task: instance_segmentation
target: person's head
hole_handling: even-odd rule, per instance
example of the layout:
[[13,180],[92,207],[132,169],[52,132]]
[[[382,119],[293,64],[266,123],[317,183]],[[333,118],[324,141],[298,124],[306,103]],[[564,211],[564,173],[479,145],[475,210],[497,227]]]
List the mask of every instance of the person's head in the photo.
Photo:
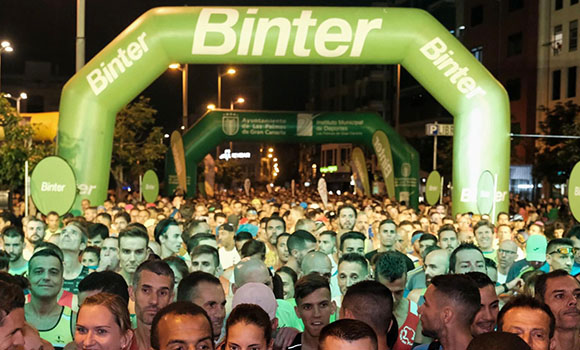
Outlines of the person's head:
[[226,335],[225,339],[226,349],[255,350],[271,350],[273,346],[272,327],[269,315],[259,306],[255,304],[240,304],[235,306],[230,314],[226,323]]
[[213,275],[217,277],[221,274],[221,270],[219,258],[219,253],[217,249],[211,246],[207,245],[199,245],[193,249],[190,253],[191,261],[191,272],[202,271]]
[[308,232],[303,230],[299,230],[290,235],[287,242],[288,249],[290,254],[297,262],[300,266],[305,255],[312,251],[316,250],[316,238],[312,234]]
[[494,232],[494,227],[492,223],[486,220],[481,220],[477,222],[474,228],[474,232],[477,243],[481,250],[485,251],[489,251],[493,250]]
[[580,327],[580,303],[577,301],[580,297],[580,282],[563,270],[557,270],[537,277],[535,288],[535,297],[547,304],[550,308],[556,319],[556,327],[560,329],[570,330],[574,330],[578,331]]
[[517,335],[521,338],[530,346],[532,350],[553,350],[555,343],[552,339],[555,331],[555,318],[552,312],[548,306],[542,302],[530,296],[522,294],[516,296],[508,301],[502,308],[498,314],[497,323],[497,329],[501,331],[513,333]]
[[459,244],[457,234],[455,227],[451,224],[446,224],[441,226],[438,232],[439,241],[439,245],[444,249],[448,250],[449,253],[453,252],[453,251]]
[[97,215],[97,207],[89,207],[85,209],[84,210],[84,218],[85,218],[87,222],[93,222],[95,219]]
[[378,344],[377,337],[374,330],[364,322],[353,319],[343,319],[334,322],[324,327],[320,333],[319,344],[318,350],[378,350]]
[[233,225],[229,223],[226,223],[218,227],[218,246],[223,247],[230,249],[234,247],[235,247],[235,243],[234,239],[235,235],[235,229]]
[[574,244],[571,239],[563,238],[554,239],[549,242],[547,246],[546,255],[546,261],[550,266],[550,270],[552,271],[560,269],[567,271],[569,273],[571,272],[574,262]]
[[58,243],[59,247],[63,252],[68,251],[72,252],[76,252],[77,254],[85,248],[88,240],[88,230],[86,225],[80,221],[71,221],[62,229]]
[[46,224],[48,229],[54,232],[55,231],[59,228],[60,220],[59,214],[53,211],[52,211],[47,214],[46,219]]
[[467,350],[487,350],[491,349],[498,350],[531,350],[530,346],[523,340],[515,334],[504,332],[497,332],[488,332],[474,337],[467,347]]
[[189,274],[189,270],[187,265],[183,259],[177,256],[171,256],[163,259],[169,266],[172,270],[174,274],[174,297],[177,293],[177,287],[182,279]]
[[275,244],[277,237],[286,231],[286,224],[283,218],[279,216],[272,216],[267,219],[266,224],[266,234],[268,239],[270,243]]
[[476,315],[471,327],[471,331],[474,336],[493,331],[496,325],[497,317],[499,310],[499,300],[495,290],[495,284],[486,274],[479,272],[470,272],[465,274],[472,279],[479,289],[481,301],[481,307]]
[[566,236],[568,238],[572,241],[575,249],[575,262],[580,265],[580,225],[576,225],[570,229]]
[[407,266],[404,255],[397,252],[390,252],[381,253],[376,260],[375,273],[375,279],[382,284],[389,288],[393,295],[395,303],[396,305],[402,300],[407,279]]
[[393,297],[391,291],[384,285],[376,281],[366,280],[357,283],[348,288],[344,295],[340,311],[340,318],[345,319],[347,318],[360,320],[371,326],[377,334],[381,334],[386,335],[392,325],[394,319],[393,310]]
[[365,235],[359,232],[352,231],[345,233],[341,236],[340,241],[340,253],[342,254],[353,253],[364,254],[365,244],[365,239],[366,239]]
[[171,350],[178,346],[188,349],[206,349],[213,350],[214,346],[211,322],[206,312],[199,306],[193,303],[186,301],[178,301],[167,306],[160,310],[152,321],[151,330],[151,347],[155,350]]
[[316,251],[312,251],[305,256],[302,260],[301,269],[303,276],[314,272],[329,279],[330,279],[332,270],[332,264],[328,256],[320,252]]
[[81,261],[82,265],[96,269],[99,265],[100,253],[100,248],[99,248],[95,246],[88,246],[82,251],[81,256]]
[[246,242],[242,247],[240,253],[241,258],[248,257],[253,257],[265,261],[266,253],[266,247],[264,243],[260,241],[252,239]]
[[234,237],[235,246],[238,253],[241,253],[241,250],[244,244],[249,241],[253,240],[253,237],[251,233],[246,231],[242,231],[237,233]]
[[509,214],[505,212],[501,212],[497,214],[497,225],[508,225],[509,223]]
[[315,233],[316,229],[316,225],[314,221],[310,219],[304,218],[302,218],[297,221],[295,225],[295,230],[304,230],[313,234]]
[[419,239],[419,253],[422,258],[424,258],[426,250],[429,247],[437,245],[437,237],[433,235],[428,233],[424,233]]
[[132,283],[129,287],[130,298],[135,302],[135,311],[138,322],[148,326],[151,325],[154,316],[159,310],[173,301],[174,279],[174,275],[172,270],[166,262],[159,260],[148,260],[139,265],[135,272]]
[[113,224],[116,229],[120,232],[120,231],[124,230],[131,221],[131,219],[130,215],[126,212],[125,211],[121,211],[114,216]]
[[95,222],[101,224],[105,225],[108,228],[110,228],[112,223],[112,218],[110,214],[105,212],[98,213],[95,219]]
[[207,245],[212,247],[216,249],[218,249],[218,245],[216,240],[216,236],[210,233],[198,233],[190,237],[187,242],[187,249],[190,254],[195,247],[202,245]]
[[379,240],[382,248],[389,250],[394,250],[397,242],[397,226],[393,220],[388,219],[380,222],[379,227]]
[[368,262],[365,257],[357,253],[348,253],[341,256],[338,263],[338,283],[342,296],[346,293],[348,287],[361,281],[366,280],[369,276],[369,271]]
[[33,298],[38,298],[55,301],[63,285],[63,263],[62,258],[55,250],[49,249],[43,249],[35,252],[29,260],[28,269],[28,277],[30,284],[30,291]]
[[469,331],[471,325],[481,305],[481,299],[479,291],[472,279],[464,275],[451,274],[453,275],[442,275],[434,277],[424,296],[425,302],[420,306],[418,311],[420,315],[423,328],[423,333],[427,336],[439,338],[444,333],[453,329],[454,331],[465,330]]
[[295,284],[298,278],[296,272],[288,266],[283,266],[277,270],[276,273],[280,278],[282,282],[284,299],[290,299],[294,298],[294,292]]
[[338,216],[338,224],[340,229],[344,231],[352,231],[354,228],[356,222],[357,212],[355,208],[351,205],[346,204],[338,208],[337,214]]
[[330,316],[336,312],[336,304],[331,299],[330,287],[328,279],[316,273],[311,273],[300,278],[295,285],[295,297],[297,306],[295,308],[296,314],[303,322],[305,331],[312,337],[318,337],[322,328],[330,322]]
[[279,235],[278,236],[275,244],[277,252],[277,254],[279,259],[283,264],[287,263],[290,255],[287,244],[288,238],[291,236],[287,233],[283,233]]
[[272,278],[268,268],[262,260],[251,258],[245,258],[235,265],[234,270],[234,278],[235,282],[232,288],[235,294],[235,290],[247,283],[252,282],[262,283],[273,289]]
[[337,239],[337,234],[333,231],[327,230],[320,233],[318,243],[318,250],[323,253],[328,255],[336,253],[337,247],[336,241]]
[[452,273],[456,273],[460,274],[475,271],[486,273],[485,261],[483,254],[479,248],[473,244],[469,243],[461,243],[451,254],[449,260],[449,271]]
[[154,235],[156,242],[160,244],[164,250],[173,254],[177,254],[182,246],[182,232],[177,222],[172,218],[168,218],[160,221],[156,226],[154,231]]
[[147,257],[147,248],[149,239],[147,231],[136,225],[132,226],[129,226],[120,232],[119,237],[119,252],[120,268],[124,274],[131,275],[135,272],[137,268]]
[[25,324],[24,306],[25,300],[23,291],[18,285],[0,280],[0,350],[16,350],[24,347],[24,338],[22,330]]
[[505,240],[500,242],[497,253],[498,264],[498,268],[504,271],[508,271],[515,261],[517,257],[517,245],[514,241],[510,240]]
[[427,287],[431,283],[431,279],[436,276],[441,275],[447,274],[449,271],[449,257],[450,253],[447,249],[439,248],[441,249],[434,248],[436,249],[429,249],[426,254],[424,258],[424,263],[423,267],[425,272],[425,278]]
[[117,350],[126,349],[131,342],[133,334],[131,327],[130,315],[125,302],[122,298],[115,294],[103,293],[99,293],[85,299],[79,310],[76,325],[74,340],[79,349],[96,349]]
[[[204,220],[191,220],[185,227],[182,234],[182,240],[187,243],[191,238],[199,234],[211,234],[214,238],[215,242],[215,236],[212,231],[208,223]],[[226,221],[224,220],[222,224]],[[222,225],[220,224],[218,227]]]
[[117,295],[123,299],[125,305],[128,305],[129,299],[128,285],[122,276],[115,272],[111,271],[99,271],[88,274],[83,280],[81,280],[78,286],[78,302],[80,307],[87,297],[103,292]]
[[2,229],[2,233],[1,235],[4,242],[4,249],[7,254],[9,254],[10,262],[16,262],[22,258],[22,254],[24,250],[25,245],[24,238],[24,234],[21,229],[16,226],[7,226]]
[[88,226],[88,237],[87,246],[95,246],[101,248],[103,243],[105,239],[109,237],[109,231],[108,227],[103,224],[99,223],[93,223]]
[[497,236],[500,242],[506,240],[510,240],[513,238],[512,235],[512,231],[510,226],[506,224],[502,224],[497,226]]
[[223,288],[218,278],[211,274],[200,271],[196,271],[183,278],[178,287],[177,298],[178,301],[189,301],[203,308],[208,315],[211,321],[213,333],[216,338],[220,336],[226,313],[225,308],[226,300]]
[[34,217],[31,217],[26,224],[26,231],[25,229],[26,240],[33,245],[35,245],[43,241],[45,234],[45,225],[43,221]]

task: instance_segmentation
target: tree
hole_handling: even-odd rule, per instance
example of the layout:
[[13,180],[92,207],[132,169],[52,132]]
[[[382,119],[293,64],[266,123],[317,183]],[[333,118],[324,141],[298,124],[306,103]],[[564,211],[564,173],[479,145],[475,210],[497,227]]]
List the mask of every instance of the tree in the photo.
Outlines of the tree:
[[0,129],[0,188],[14,191],[24,186],[25,163],[28,159],[29,165],[29,169],[33,169],[36,164],[45,157],[54,154],[55,149],[54,142],[33,142],[34,130],[29,123],[25,123],[21,117],[11,105],[6,98],[0,96],[0,127],[3,127],[3,137]]
[[135,183],[139,175],[142,175],[146,170],[155,168],[155,163],[163,159],[167,150],[167,146],[163,144],[163,137],[162,128],[154,126],[156,111],[150,104],[150,99],[141,96],[138,100],[124,107],[117,115],[114,134],[113,148],[111,164],[111,171],[116,181],[118,194],[120,194],[122,185],[126,183]]
[[[562,183],[566,181],[573,167],[580,159],[580,139],[545,138],[537,142],[534,172],[535,176],[540,179],[545,179],[551,183]],[[580,136],[580,122],[578,119],[580,112],[580,106],[570,101],[563,104],[559,103],[552,109],[541,107],[546,114],[545,120],[540,122],[540,128],[545,135],[557,135]]]

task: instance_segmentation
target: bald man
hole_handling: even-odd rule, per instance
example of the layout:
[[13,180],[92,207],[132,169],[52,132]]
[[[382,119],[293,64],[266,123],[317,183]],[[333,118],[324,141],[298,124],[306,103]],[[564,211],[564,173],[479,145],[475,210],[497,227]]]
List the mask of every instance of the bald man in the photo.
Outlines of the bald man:
[[[440,248],[429,251],[425,257],[423,268],[425,272],[425,277],[426,287],[428,287],[431,283],[431,279],[436,276],[447,274],[449,271],[449,258],[450,254],[448,250]],[[423,295],[425,294],[427,288],[418,288],[420,289],[414,289],[408,294],[407,298],[415,302],[420,306],[424,303],[424,299]]]
[[319,273],[318,274],[329,279],[331,291],[331,295],[333,299],[338,297],[339,298],[341,294],[337,276],[338,273],[332,275],[332,263],[327,255],[319,251],[309,252],[303,259],[301,265],[302,277],[313,272]]

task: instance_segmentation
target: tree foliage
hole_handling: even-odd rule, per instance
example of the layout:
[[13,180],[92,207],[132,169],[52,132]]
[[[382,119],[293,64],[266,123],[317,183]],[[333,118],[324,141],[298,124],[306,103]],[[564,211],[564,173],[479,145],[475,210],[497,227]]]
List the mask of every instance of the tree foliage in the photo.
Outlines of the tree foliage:
[[[545,179],[552,183],[562,183],[566,181],[573,167],[580,159],[580,139],[543,138],[537,144],[534,172],[535,176],[540,179]],[[558,104],[552,109],[542,108],[546,115],[545,119],[540,122],[540,128],[544,135],[557,135],[580,136],[580,120],[578,120],[580,113],[580,106],[570,101],[563,104]]]
[[111,171],[117,183],[118,190],[124,183],[135,183],[139,176],[149,169],[155,169],[156,162],[163,160],[168,147],[163,142],[163,135],[161,127],[154,126],[157,112],[150,104],[150,99],[141,96],[138,100],[124,107],[117,115],[114,134],[113,149],[111,164]]
[[25,162],[29,160],[29,169],[33,169],[38,162],[45,157],[54,154],[55,149],[54,142],[36,142],[32,141],[35,132],[33,128],[30,124],[25,122],[12,106],[6,98],[0,96],[0,126],[4,130],[0,129],[0,188],[13,190],[22,189],[24,185]]

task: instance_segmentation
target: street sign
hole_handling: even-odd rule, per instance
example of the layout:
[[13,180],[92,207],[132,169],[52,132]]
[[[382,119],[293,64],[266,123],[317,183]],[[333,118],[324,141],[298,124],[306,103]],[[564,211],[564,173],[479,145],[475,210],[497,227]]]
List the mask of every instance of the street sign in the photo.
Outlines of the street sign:
[[454,127],[453,124],[426,123],[425,127],[426,135],[429,136],[453,136],[454,131]]

